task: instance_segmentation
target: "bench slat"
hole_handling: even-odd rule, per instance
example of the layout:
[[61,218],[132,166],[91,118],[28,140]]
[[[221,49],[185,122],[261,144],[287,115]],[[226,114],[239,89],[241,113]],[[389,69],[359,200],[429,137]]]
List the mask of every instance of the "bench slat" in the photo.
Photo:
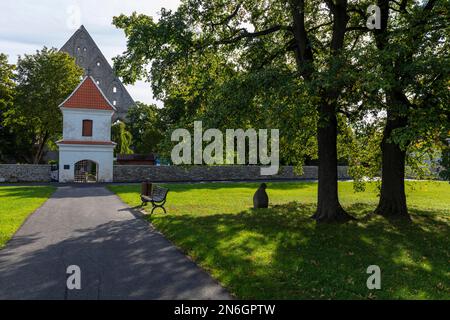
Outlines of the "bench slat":
[[166,188],[161,187],[157,186],[154,186],[152,190],[152,192],[151,196],[149,196],[141,195],[141,199],[144,201],[150,202],[152,201],[157,202],[161,202],[165,200],[168,192],[169,190]]

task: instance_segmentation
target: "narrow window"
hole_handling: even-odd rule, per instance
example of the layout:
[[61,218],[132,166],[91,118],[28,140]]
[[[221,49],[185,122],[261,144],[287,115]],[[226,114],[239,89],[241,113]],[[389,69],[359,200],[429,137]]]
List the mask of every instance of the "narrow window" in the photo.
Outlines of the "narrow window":
[[100,68],[101,64],[98,60],[97,65],[98,68],[99,66]]
[[116,107],[117,102],[115,99],[113,102],[114,107],[115,105]]
[[100,85],[100,81],[98,79],[96,82],[97,85]]
[[82,135],[83,136],[90,137],[92,136],[92,132],[93,122],[92,120],[83,120]]
[[113,93],[117,93],[117,87],[113,87]]

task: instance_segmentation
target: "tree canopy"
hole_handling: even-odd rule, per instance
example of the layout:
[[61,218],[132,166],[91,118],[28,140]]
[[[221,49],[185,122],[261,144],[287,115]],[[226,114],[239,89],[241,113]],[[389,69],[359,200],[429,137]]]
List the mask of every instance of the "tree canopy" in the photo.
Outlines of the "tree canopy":
[[111,132],[111,137],[113,141],[117,144],[114,150],[114,155],[121,154],[132,154],[133,150],[131,149],[132,141],[132,134],[128,131],[125,122],[118,121],[112,125]]
[[126,119],[127,130],[132,134],[132,147],[134,152],[140,154],[156,153],[158,150],[158,146],[161,141],[163,128],[165,127],[160,117],[160,110],[154,105],[147,105],[138,101],[134,107],[129,109]]
[[8,58],[5,54],[0,54],[0,142],[1,146],[0,153],[0,161],[7,161],[8,159],[14,151],[14,133],[8,128],[3,125],[3,121],[5,114],[9,108],[12,108],[15,90],[14,74],[15,66],[8,63]]
[[[426,2],[378,0],[382,29],[367,28],[369,1],[331,0],[327,1],[303,0],[269,1],[244,0],[222,1],[184,0],[176,11],[162,10],[158,22],[143,14],[122,15],[114,18],[114,24],[125,31],[128,41],[127,51],[115,59],[115,68],[127,83],[142,79],[151,82],[155,96],[164,100],[169,130],[181,124],[189,128],[193,121],[202,119],[211,127],[280,127],[282,156],[291,161],[301,163],[303,158],[317,156],[319,160],[319,179],[318,208],[315,217],[318,221],[338,221],[350,219],[339,204],[336,182],[338,154],[346,154],[356,174],[379,172],[380,164],[386,174],[381,194],[394,190],[400,197],[384,198],[389,205],[381,205],[382,211],[403,211],[395,202],[402,201],[406,149],[416,145],[425,146],[445,132],[448,122],[448,55],[448,29],[444,18],[448,16],[448,2],[436,0]],[[389,168],[392,159],[396,159],[395,167]]]
[[79,83],[83,72],[81,68],[77,66],[74,59],[65,53],[59,52],[55,49],[50,49],[44,48],[31,55],[25,55],[18,58],[16,77],[17,85],[14,103],[4,114],[4,125],[13,128],[20,128],[20,134],[21,144],[26,146],[30,153],[31,162],[40,163],[45,148],[48,142],[56,140],[62,134],[62,116],[58,107],[76,87]]

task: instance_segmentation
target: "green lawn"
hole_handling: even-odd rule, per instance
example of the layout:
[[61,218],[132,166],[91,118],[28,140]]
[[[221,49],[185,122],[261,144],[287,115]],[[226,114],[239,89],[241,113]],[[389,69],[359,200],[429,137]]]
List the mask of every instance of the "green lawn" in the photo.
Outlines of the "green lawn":
[[0,248],[4,247],[6,243],[20,227],[26,218],[46,201],[56,188],[48,186],[0,186]]
[[[313,183],[280,183],[268,183],[268,191],[271,207],[266,210],[252,210],[252,196],[258,185],[249,183],[183,184],[170,184],[166,215],[159,212],[148,218],[156,228],[183,250],[238,298],[263,299],[450,299],[450,184],[446,182],[407,182],[408,202],[413,223],[409,224],[390,221],[378,216],[364,216],[374,209],[377,203],[377,190],[375,184],[369,184],[365,193],[354,193],[350,182],[343,182],[339,184],[341,201],[345,208],[360,220],[340,225],[318,225],[309,218],[314,212],[317,185]],[[131,206],[138,206],[140,185],[114,185],[109,187]],[[380,266],[382,274],[381,290],[367,290],[367,267],[374,264]]]

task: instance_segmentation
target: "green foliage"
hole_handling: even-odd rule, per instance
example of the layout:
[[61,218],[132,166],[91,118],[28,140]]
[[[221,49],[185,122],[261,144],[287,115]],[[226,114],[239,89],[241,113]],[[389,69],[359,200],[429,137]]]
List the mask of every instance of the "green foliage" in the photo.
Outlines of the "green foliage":
[[121,122],[122,121],[118,121],[112,125],[111,132],[112,140],[117,144],[114,150],[114,155],[121,154],[132,154],[133,150],[131,149],[132,141],[132,134],[128,131],[126,126],[125,123]]
[[15,66],[8,63],[8,57],[0,52],[0,111],[8,110],[6,109],[12,105],[14,94],[15,83],[14,82],[14,74]]
[[4,126],[3,123],[4,117],[6,112],[12,107],[15,91],[14,74],[15,66],[8,63],[8,60],[6,55],[0,53],[0,146],[1,144],[0,153],[0,162],[6,161],[10,157],[14,154],[15,145],[14,144],[15,136],[11,129]]
[[439,163],[442,167],[442,169],[439,173],[439,176],[443,179],[449,181],[450,181],[450,147],[446,146],[448,147],[444,147],[442,153],[442,157]]
[[65,53],[59,52],[55,49],[48,49],[44,48],[32,55],[26,55],[19,58],[17,65],[17,91],[14,104],[5,114],[4,124],[20,134],[21,145],[25,146],[30,154],[29,161],[40,163],[46,145],[49,140],[56,140],[62,133],[62,116],[58,107],[69,95],[79,83],[83,72],[76,64],[74,59]]
[[[406,125],[395,129],[388,138],[390,142],[397,144],[403,149],[408,151],[409,164],[419,172],[424,153],[432,157],[440,147],[439,138],[442,134],[448,132],[450,127],[450,107],[448,103],[450,96],[448,85],[450,81],[450,59],[448,53],[450,49],[448,21],[450,6],[448,1],[432,0],[424,3],[410,1],[404,3],[405,7],[398,8],[399,4],[395,3],[392,9],[381,15],[388,18],[388,24],[383,24],[381,30],[371,34],[372,38],[364,50],[360,50],[358,59],[362,68],[367,71],[367,76],[359,80],[357,85],[363,90],[363,94],[359,98],[363,99],[364,110],[387,111],[387,119],[407,118]],[[379,1],[379,5],[388,3],[385,1]]]
[[161,111],[154,105],[147,105],[143,103],[137,102],[135,107],[130,109],[127,114],[126,121],[127,130],[131,133],[133,144],[132,148],[134,152],[139,154],[158,153],[158,146],[163,136],[163,130],[165,126],[161,120]]
[[361,122],[354,126],[351,136],[350,141],[345,145],[344,150],[347,150],[349,162],[349,174],[354,180],[354,191],[365,191],[365,184],[368,179],[373,179],[380,176],[381,170],[381,151],[380,146],[383,135],[383,129],[384,121],[378,120],[374,120],[374,122]]
[[[354,153],[350,158],[350,173],[355,179],[355,188],[360,190],[364,188],[364,177],[371,178],[380,174],[381,170],[380,144],[384,134],[389,143],[395,143],[406,152],[406,176],[418,178],[437,178],[434,170],[436,157],[443,144],[439,140],[441,135],[449,131],[450,121],[449,92],[448,88],[450,71],[448,28],[445,17],[449,17],[449,1],[403,2],[404,8],[398,3],[381,0],[376,3],[382,8],[381,18],[383,22],[381,29],[370,33],[354,46],[356,50],[352,51],[352,60],[356,62],[356,67],[364,71],[363,75],[355,81],[344,101],[348,109],[352,109],[355,104],[359,106],[357,113],[351,113],[349,119],[356,136]],[[383,130],[388,120],[392,120],[405,118],[404,125],[400,125],[391,132]]]
[[[176,12],[162,10],[161,19],[157,22],[145,15],[134,14],[128,17],[124,15],[114,18],[114,24],[125,31],[128,40],[128,51],[115,59],[115,69],[128,82],[144,79],[151,81],[154,94],[165,102],[162,118],[167,127],[162,149],[167,152],[170,147],[170,132],[177,127],[191,128],[195,120],[202,120],[205,128],[279,128],[281,132],[281,153],[282,163],[302,163],[304,158],[315,158],[317,150],[315,135],[316,108],[318,101],[298,77],[289,30],[283,28],[264,37],[244,37],[245,31],[238,28],[244,16],[244,12],[248,12],[253,27],[262,29],[272,24],[289,23],[290,13],[275,1],[269,2],[270,11],[257,1],[245,1],[243,5],[233,1],[226,4],[220,1],[206,2],[184,1]],[[242,40],[225,43],[227,38],[242,33]],[[237,8],[243,12],[223,19]],[[266,17],[262,12],[270,12]],[[315,24],[312,18],[308,23]]]

